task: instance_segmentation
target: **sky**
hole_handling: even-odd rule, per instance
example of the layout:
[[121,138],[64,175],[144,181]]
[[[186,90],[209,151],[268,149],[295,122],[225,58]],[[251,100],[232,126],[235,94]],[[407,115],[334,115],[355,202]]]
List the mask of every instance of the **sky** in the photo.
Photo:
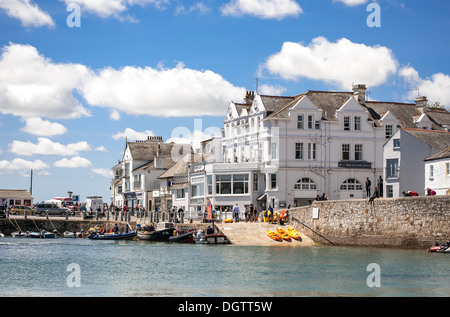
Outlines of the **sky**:
[[213,130],[222,127],[228,104],[232,101],[241,102],[246,90],[256,90],[261,94],[292,96],[311,90],[351,91],[352,84],[366,84],[370,100],[412,102],[420,95],[450,108],[450,2],[446,0],[425,1],[417,0],[185,0],[0,0],[0,189],[29,189],[31,168],[33,172],[33,195],[36,202],[67,194],[70,190],[84,201],[86,196],[99,195],[109,202],[110,194],[111,168],[122,159],[126,137],[130,140],[144,139],[148,136],[162,136],[165,141],[210,135]]

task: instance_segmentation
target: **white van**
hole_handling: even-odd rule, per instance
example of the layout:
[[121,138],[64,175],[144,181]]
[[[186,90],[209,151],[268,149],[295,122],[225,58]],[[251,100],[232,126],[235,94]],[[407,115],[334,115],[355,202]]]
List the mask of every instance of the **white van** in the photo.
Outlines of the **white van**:
[[86,199],[86,207],[87,211],[93,210],[91,211],[96,211],[99,206],[100,208],[100,210],[103,211],[103,201],[102,196],[88,196]]

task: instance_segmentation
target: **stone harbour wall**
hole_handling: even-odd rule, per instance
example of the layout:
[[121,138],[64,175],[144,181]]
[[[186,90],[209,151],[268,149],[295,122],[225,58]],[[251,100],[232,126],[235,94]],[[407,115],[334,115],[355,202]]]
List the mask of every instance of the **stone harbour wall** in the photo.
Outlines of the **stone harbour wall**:
[[[311,206],[292,209],[289,212],[295,222],[316,241],[322,243],[331,243],[339,245],[360,246],[427,248],[436,241],[440,243],[450,240],[450,196],[420,196],[418,197],[390,198],[375,199],[373,206],[368,204],[368,200],[363,199],[340,201],[316,201]],[[312,217],[314,212],[316,217]]]

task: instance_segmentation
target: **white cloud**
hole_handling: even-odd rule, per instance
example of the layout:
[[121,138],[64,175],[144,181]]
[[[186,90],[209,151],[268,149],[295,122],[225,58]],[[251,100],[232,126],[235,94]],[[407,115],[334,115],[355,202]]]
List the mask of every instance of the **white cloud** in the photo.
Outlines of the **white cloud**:
[[141,68],[128,66],[119,70],[108,68],[101,70],[99,75],[84,84],[83,94],[87,102],[92,105],[111,108],[128,114],[170,117],[208,115],[218,116],[223,114],[230,99],[241,99],[246,89],[234,86],[218,74],[208,70],[201,71],[185,68],[181,62],[173,69],[156,69],[149,67]]
[[258,90],[258,93],[262,95],[272,95],[279,96],[283,94],[287,89],[284,87],[278,85],[274,85],[276,86],[264,84],[260,86]]
[[[446,106],[450,106],[450,76],[442,73],[433,74],[430,78],[422,79],[419,75],[418,71],[410,66],[405,66],[399,70],[399,74],[408,84],[412,89],[419,89],[420,95],[426,96],[430,102],[435,102],[437,101]],[[411,99],[415,99],[417,95],[417,91],[413,90],[410,90],[407,95],[407,98]]]
[[[138,5],[143,7],[150,4],[155,6],[158,9],[163,9],[171,2],[168,0],[77,0],[76,3],[80,5],[82,12],[88,12],[103,18],[114,17],[120,19],[124,19],[120,14],[121,14],[128,10],[129,6]],[[67,4],[74,2],[73,0],[59,0],[64,2]],[[136,21],[132,17],[126,15],[125,19],[129,20]]]
[[128,138],[126,139],[130,140],[146,140],[148,136],[155,136],[154,132],[149,130],[147,130],[143,132],[138,132],[130,128],[126,128],[123,132],[119,132],[113,135],[112,134],[112,138],[116,140]]
[[25,118],[30,117],[40,117],[44,115],[50,118],[77,118],[89,114],[74,96],[73,91],[79,89],[82,83],[91,73],[87,67],[79,64],[57,64],[39,54],[35,46],[15,44],[11,43],[3,48],[3,52],[0,58],[0,106],[0,113],[11,114]]
[[386,82],[389,76],[396,73],[398,63],[390,49],[382,46],[369,46],[352,42],[347,39],[343,38],[334,43],[329,42],[325,37],[317,37],[307,46],[300,43],[286,42],[284,43],[280,52],[269,57],[263,66],[263,68],[267,69],[270,73],[278,75],[287,80],[297,80],[301,78],[306,78],[314,80],[320,80],[331,83],[343,89],[349,89],[353,83],[363,83],[369,86],[377,86]]
[[276,19],[280,20],[287,17],[296,17],[302,13],[303,11],[299,4],[293,0],[231,0],[231,2],[224,4],[221,8],[222,14],[226,16],[237,16],[250,15],[265,19]]
[[29,156],[37,154],[44,155],[55,155],[70,156],[77,155],[81,151],[90,151],[91,149],[90,145],[86,141],[82,141],[66,145],[56,142],[54,142],[47,138],[39,137],[37,145],[29,141],[26,142],[14,140],[10,146],[10,151],[18,155]]
[[30,161],[25,160],[20,158],[15,158],[12,162],[5,160],[0,161],[0,173],[4,174],[9,173],[18,172],[22,173],[29,172],[31,169],[36,170],[42,170],[47,169],[50,167],[49,166],[40,160]]
[[348,6],[355,6],[364,4],[368,2],[368,0],[333,0],[333,2],[340,2],[346,4]]
[[104,146],[100,146],[96,148],[95,151],[106,152],[107,152],[107,150]]
[[58,167],[67,168],[85,168],[91,166],[92,164],[88,159],[78,156],[69,159],[65,158],[55,162],[54,166]]
[[48,137],[65,134],[67,130],[64,126],[60,124],[55,122],[53,123],[49,121],[44,120],[38,117],[34,117],[26,119],[26,123],[25,127],[20,130],[34,135],[41,136],[50,136]]
[[74,95],[76,91],[89,105],[109,108],[111,119],[118,120],[122,112],[127,114],[172,117],[205,115],[222,116],[230,99],[241,99],[245,92],[244,88],[234,86],[218,74],[208,70],[196,70],[187,68],[181,63],[171,69],[145,67],[141,68],[128,66],[118,70],[109,67],[96,72],[83,65],[77,64],[57,64],[39,54],[35,47],[28,45],[11,44],[4,47],[0,60],[0,113],[16,115],[23,118],[36,117],[45,117],[55,119],[63,118],[68,119],[90,115]]
[[29,27],[36,27],[47,26],[52,28],[56,25],[53,20],[48,13],[41,10],[38,5],[29,0],[0,0],[0,9],[4,9],[7,15],[13,18],[20,19],[22,26]]
[[179,4],[175,9],[175,13],[176,15],[183,14],[189,14],[194,12],[198,12],[203,14],[207,13],[211,11],[211,8],[210,8],[203,3],[202,2],[198,2],[196,3],[192,5],[191,5],[187,10],[183,4]]
[[102,176],[109,179],[112,179],[114,175],[113,176],[113,172],[109,169],[101,168],[91,168],[91,171],[94,173]]

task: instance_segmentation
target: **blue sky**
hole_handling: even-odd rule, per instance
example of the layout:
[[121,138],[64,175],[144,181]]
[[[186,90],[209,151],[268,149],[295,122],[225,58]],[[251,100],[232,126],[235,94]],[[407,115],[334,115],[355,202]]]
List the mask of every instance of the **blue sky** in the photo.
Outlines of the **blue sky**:
[[[366,83],[372,100],[412,102],[418,93],[446,105],[450,105],[450,3],[446,0],[426,1],[414,0],[227,0],[223,1],[203,0],[184,1],[180,0],[0,0],[0,188],[29,189],[30,169],[34,170],[33,196],[39,201],[65,195],[69,190],[81,195],[82,201],[88,195],[101,195],[109,202],[109,169],[122,158],[126,135],[133,140],[149,134],[161,136],[166,140],[185,136],[173,134],[176,127],[204,131],[210,127],[222,127],[228,101],[241,101],[245,90],[255,90],[257,77],[259,92],[265,94],[295,95],[310,90],[350,90],[352,83]],[[375,12],[367,8],[372,3],[378,4],[380,27],[368,27],[367,17]],[[81,27],[68,27],[67,20],[69,14],[80,12]],[[78,4],[79,11],[66,10],[71,3]],[[201,127],[194,125],[195,119],[201,119]]]

